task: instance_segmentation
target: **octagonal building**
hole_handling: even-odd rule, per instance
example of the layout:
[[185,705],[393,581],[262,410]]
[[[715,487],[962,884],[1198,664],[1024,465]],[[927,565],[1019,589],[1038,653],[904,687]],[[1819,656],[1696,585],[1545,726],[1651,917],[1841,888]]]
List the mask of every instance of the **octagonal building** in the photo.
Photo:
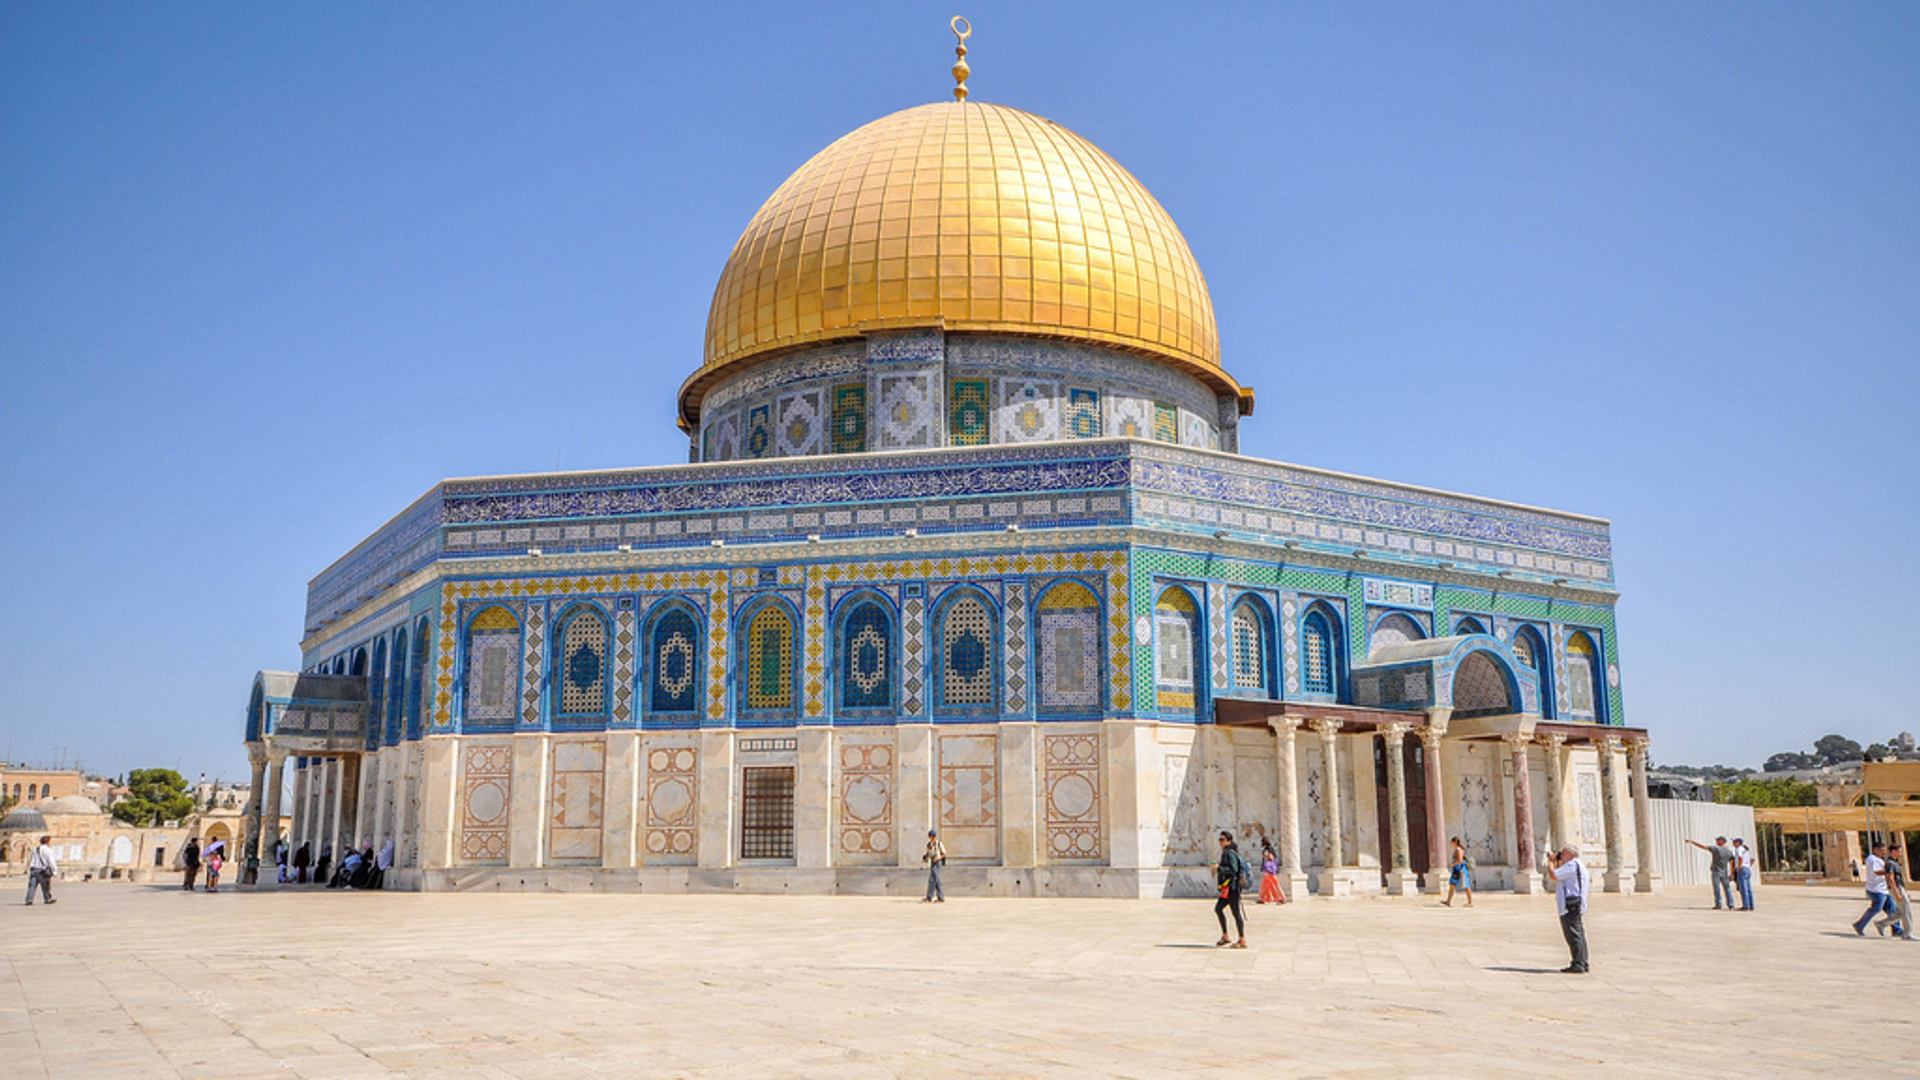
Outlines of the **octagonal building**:
[[250,832],[319,854],[393,844],[388,886],[421,889],[746,890],[918,894],[925,835],[937,828],[951,856],[946,883],[957,895],[1208,895],[1216,831],[1275,844],[1290,897],[1412,892],[1445,884],[1445,839],[1458,834],[1478,861],[1480,886],[1534,891],[1547,845],[1579,844],[1610,890],[1654,888],[1645,821],[1646,732],[1624,726],[1607,521],[1240,456],[1237,433],[1255,398],[1224,366],[1205,280],[1173,220],[1136,178],[1084,138],[1033,113],[961,99],[902,110],[845,135],[800,167],[751,218],[716,284],[701,361],[677,394],[688,465],[444,480],[310,582],[300,672],[259,672],[245,719],[257,793]]

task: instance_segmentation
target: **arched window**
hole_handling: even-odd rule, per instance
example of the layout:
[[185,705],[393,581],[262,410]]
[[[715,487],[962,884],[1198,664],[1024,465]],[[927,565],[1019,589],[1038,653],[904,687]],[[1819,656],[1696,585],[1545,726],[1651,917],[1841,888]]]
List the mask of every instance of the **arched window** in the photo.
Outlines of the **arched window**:
[[559,684],[558,714],[566,716],[604,715],[609,695],[607,685],[610,666],[606,662],[609,633],[604,615],[595,607],[583,603],[564,615],[558,639],[559,648],[556,674]]
[[875,600],[858,601],[842,619],[839,640],[839,689],[840,707],[844,709],[872,709],[889,707],[892,701],[894,654],[892,643],[892,621],[884,607]]
[[403,626],[393,636],[393,646],[389,667],[390,671],[387,701],[384,722],[384,744],[397,746],[401,739],[408,682],[408,632]]
[[410,659],[407,693],[406,716],[407,739],[416,739],[422,737],[423,704],[425,677],[428,657],[429,625],[427,618],[423,616],[416,622]]
[[1075,581],[1059,581],[1041,593],[1035,607],[1037,674],[1037,709],[1049,713],[1097,713],[1101,711],[1101,618],[1099,602],[1092,590]]
[[492,606],[481,611],[468,625],[465,653],[465,682],[463,698],[463,725],[490,727],[511,726],[516,717],[516,701],[519,691],[521,656],[521,626],[513,612],[503,606]]
[[1456,623],[1454,633],[1458,636],[1487,633],[1484,624],[1476,617],[1470,615],[1461,617]]
[[1161,592],[1154,611],[1157,704],[1161,711],[1192,712],[1197,708],[1196,676],[1197,606],[1192,596],[1182,588],[1171,586]]
[[37,784],[28,784],[27,797],[28,801],[33,801],[39,799],[39,788]]
[[368,654],[366,648],[358,648],[353,653],[350,674],[354,676],[366,676],[368,671]]
[[1511,648],[1518,665],[1534,672],[1537,680],[1540,716],[1544,719],[1553,719],[1557,714],[1554,706],[1551,656],[1538,632],[1529,626],[1520,626],[1514,632],[1511,643]]
[[938,703],[944,709],[973,709],[992,708],[996,699],[994,619],[988,607],[978,596],[967,592],[948,602],[938,623],[941,652]]
[[1426,636],[1419,625],[1409,616],[1397,612],[1381,618],[1375,625],[1369,643],[1369,656],[1375,655],[1381,648],[1422,640]]
[[1598,704],[1598,689],[1601,684],[1598,674],[1598,652],[1592,638],[1584,631],[1572,631],[1566,641],[1567,675],[1566,711],[1570,719],[1592,721],[1600,719]]
[[656,616],[648,640],[649,671],[647,709],[648,714],[688,714],[698,711],[700,694],[699,679],[701,634],[693,613],[683,605],[675,603]]
[[372,657],[372,667],[368,685],[367,716],[365,747],[369,750],[378,748],[383,734],[386,698],[388,647],[387,639],[383,637],[374,642]]
[[752,616],[749,620],[744,653],[746,668],[744,686],[747,710],[791,710],[794,704],[793,665],[794,646],[792,622],[785,609],[774,603],[769,603]]
[[1339,640],[1337,619],[1321,605],[1314,605],[1302,619],[1300,635],[1302,690],[1307,693],[1333,695],[1339,683]]
[[1248,598],[1237,605],[1232,616],[1233,682],[1236,689],[1249,689],[1259,691],[1263,696],[1270,691],[1267,622],[1266,611],[1256,602]]

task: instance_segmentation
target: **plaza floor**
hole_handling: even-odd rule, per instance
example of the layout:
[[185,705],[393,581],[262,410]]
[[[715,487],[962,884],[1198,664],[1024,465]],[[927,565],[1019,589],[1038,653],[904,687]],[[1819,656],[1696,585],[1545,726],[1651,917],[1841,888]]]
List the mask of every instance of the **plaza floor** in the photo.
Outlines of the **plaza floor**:
[[1753,914],[1712,912],[1701,889],[1642,899],[1600,896],[1588,920],[1595,973],[1561,976],[1565,955],[1549,899],[1486,894],[1471,911],[1422,899],[1317,902],[1251,910],[1249,951],[1215,950],[1211,906],[1203,901],[959,900],[938,906],[887,898],[285,892],[184,894],[176,888],[95,883],[63,886],[56,907],[0,905],[0,1075],[11,1078],[686,1077],[1572,1077],[1920,1076],[1920,944],[1853,935],[1847,924],[1864,906],[1852,890],[1773,886]]

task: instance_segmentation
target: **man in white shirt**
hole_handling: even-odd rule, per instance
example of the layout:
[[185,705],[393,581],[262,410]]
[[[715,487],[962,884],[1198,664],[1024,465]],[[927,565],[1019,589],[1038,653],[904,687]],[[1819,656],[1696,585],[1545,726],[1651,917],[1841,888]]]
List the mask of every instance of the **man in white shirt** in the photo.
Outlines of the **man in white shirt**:
[[42,836],[29,861],[29,878],[26,905],[31,906],[34,902],[35,890],[37,887],[48,905],[56,902],[51,894],[50,887],[51,880],[58,871],[58,865],[50,844],[50,836]]
[[1590,875],[1579,859],[1578,849],[1569,845],[1549,858],[1549,866],[1556,883],[1556,903],[1562,930],[1571,954],[1571,963],[1561,972],[1573,974],[1584,974],[1589,972],[1588,952],[1582,919],[1587,900]]
[[1743,838],[1734,838],[1733,847],[1735,855],[1735,878],[1742,904],[1741,911],[1754,911],[1753,881],[1757,871],[1757,858],[1750,846],[1746,845]]
[[1865,866],[1866,888],[1869,905],[1865,913],[1853,926],[1857,935],[1863,936],[1866,925],[1878,914],[1884,911],[1892,914],[1895,910],[1890,893],[1886,860],[1886,846],[1884,842],[1874,842]]

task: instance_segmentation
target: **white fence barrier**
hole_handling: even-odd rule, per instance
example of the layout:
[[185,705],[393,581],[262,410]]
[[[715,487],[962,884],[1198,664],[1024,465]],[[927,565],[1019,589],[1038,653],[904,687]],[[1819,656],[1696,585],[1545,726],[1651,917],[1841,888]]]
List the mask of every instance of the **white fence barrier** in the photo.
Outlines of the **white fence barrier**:
[[[1758,851],[1757,833],[1751,807],[1679,800],[1653,799],[1650,803],[1650,820],[1644,827],[1652,829],[1654,862],[1666,886],[1709,886],[1711,859],[1709,854],[1687,844],[1689,838],[1711,846],[1716,836],[1745,838],[1749,846]],[[1756,873],[1755,886],[1760,885]]]

